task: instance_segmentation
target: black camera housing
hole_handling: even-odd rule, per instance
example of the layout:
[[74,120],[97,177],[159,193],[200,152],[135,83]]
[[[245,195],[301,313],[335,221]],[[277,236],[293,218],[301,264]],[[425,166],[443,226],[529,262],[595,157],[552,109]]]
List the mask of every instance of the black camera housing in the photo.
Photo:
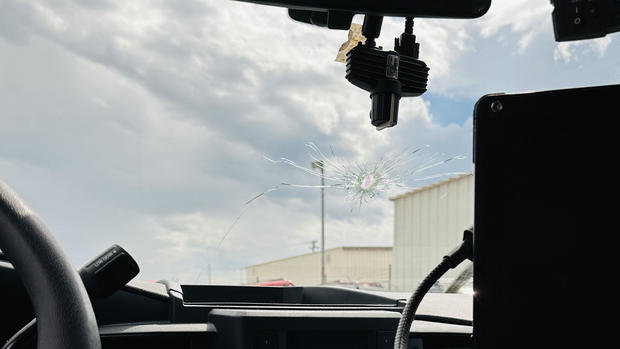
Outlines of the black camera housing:
[[346,74],[346,79],[354,85],[369,92],[372,100],[372,108],[370,113],[371,123],[379,130],[396,125],[398,118],[398,107],[400,98],[418,96],[426,91],[429,67],[423,62],[413,57],[401,54],[395,51],[384,51],[377,47],[366,45],[360,44],[347,53]]

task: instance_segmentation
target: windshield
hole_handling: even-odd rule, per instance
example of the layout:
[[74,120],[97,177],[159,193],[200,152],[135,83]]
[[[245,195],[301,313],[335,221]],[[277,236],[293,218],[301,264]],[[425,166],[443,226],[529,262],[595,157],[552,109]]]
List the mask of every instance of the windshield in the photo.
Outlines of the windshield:
[[[420,45],[420,57],[430,66],[428,91],[420,97],[401,99],[398,126],[380,131],[369,125],[369,95],[344,79],[345,64],[334,61],[341,44],[347,40],[347,31],[329,30],[291,21],[285,10],[226,1],[24,1],[3,0],[0,5],[0,174],[45,220],[77,267],[115,242],[126,248],[140,264],[142,280],[166,279],[186,284],[334,285],[391,291],[411,291],[445,252],[450,251],[473,221],[472,109],[478,98],[487,93],[527,91],[612,83],[620,76],[616,63],[620,47],[611,36],[595,40],[559,44],[554,42],[549,1],[495,1],[487,14],[478,20],[416,19],[414,32]],[[471,267],[466,264],[435,285],[435,292],[471,292]],[[389,50],[403,29],[403,19],[385,18],[378,44]]]

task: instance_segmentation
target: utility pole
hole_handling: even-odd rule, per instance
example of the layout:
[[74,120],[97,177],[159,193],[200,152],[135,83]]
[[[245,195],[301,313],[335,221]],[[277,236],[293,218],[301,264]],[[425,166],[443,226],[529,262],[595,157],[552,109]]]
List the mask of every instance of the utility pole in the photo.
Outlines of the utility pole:
[[311,163],[312,168],[319,168],[321,173],[321,284],[326,284],[325,263],[325,245],[324,222],[324,188],[325,184],[324,173],[324,161],[315,161]]
[[312,244],[311,248],[310,248],[313,253],[315,252],[318,247],[316,246],[317,242],[317,240],[312,240],[311,243]]

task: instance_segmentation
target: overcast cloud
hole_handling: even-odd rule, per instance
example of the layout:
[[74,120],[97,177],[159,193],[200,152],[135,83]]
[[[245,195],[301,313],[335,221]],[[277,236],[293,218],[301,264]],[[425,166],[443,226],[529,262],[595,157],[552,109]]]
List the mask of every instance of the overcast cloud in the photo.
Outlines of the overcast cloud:
[[[267,162],[262,155],[288,158],[304,165],[311,161],[304,143],[310,141],[348,161],[371,161],[406,148],[429,144],[434,152],[469,157],[444,169],[447,171],[471,171],[473,103],[484,94],[614,83],[620,76],[620,48],[614,35],[592,41],[563,44],[554,43],[549,1],[495,1],[489,13],[479,20],[416,19],[415,32],[421,45],[421,58],[431,67],[429,90],[422,98],[402,99],[398,127],[377,132],[368,121],[369,95],[344,80],[344,66],[333,60],[347,33],[294,23],[283,10],[228,1],[26,1],[3,0],[0,9],[0,178],[16,189],[50,226],[76,265],[80,265],[114,242],[126,247],[142,266],[142,278],[205,282],[204,268],[211,263],[215,282],[237,283],[243,266],[307,252],[311,241],[320,238],[320,193],[313,189],[281,189],[244,206],[245,201],[281,182],[317,184],[318,179],[284,165]],[[326,247],[349,245],[392,245],[393,207],[386,194],[355,210],[342,192],[327,190]],[[402,29],[402,20],[386,19],[379,43],[388,49]]]

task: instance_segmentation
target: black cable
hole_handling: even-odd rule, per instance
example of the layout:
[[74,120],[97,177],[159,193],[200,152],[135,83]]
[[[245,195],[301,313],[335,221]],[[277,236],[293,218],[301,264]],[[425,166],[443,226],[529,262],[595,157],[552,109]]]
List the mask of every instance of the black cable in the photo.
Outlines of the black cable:
[[451,268],[445,258],[440,264],[435,267],[421,283],[419,286],[409,299],[403,311],[403,313],[398,325],[395,341],[395,349],[403,349],[407,348],[410,329],[418,307],[424,296],[441,276]]
[[461,244],[447,255],[443,259],[426,277],[420,284],[416,290],[408,300],[404,309],[397,328],[394,344],[394,349],[406,349],[408,344],[410,329],[418,307],[423,298],[433,285],[449,270],[457,266],[466,259],[472,259],[473,255],[473,229],[465,230],[463,240]]

